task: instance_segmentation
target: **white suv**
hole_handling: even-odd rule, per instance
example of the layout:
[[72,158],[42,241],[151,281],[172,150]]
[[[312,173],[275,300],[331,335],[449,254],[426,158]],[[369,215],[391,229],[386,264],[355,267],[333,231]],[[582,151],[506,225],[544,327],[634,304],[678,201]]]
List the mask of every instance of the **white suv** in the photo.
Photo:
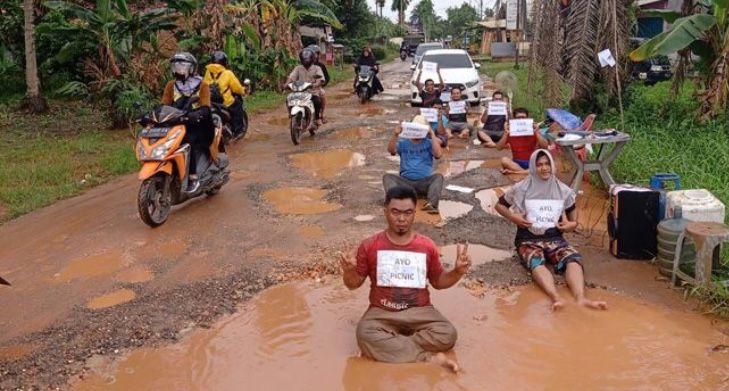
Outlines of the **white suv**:
[[[422,104],[415,82],[418,80],[418,76],[422,71],[422,65],[424,61],[437,63],[447,89],[458,86],[463,89],[464,98],[473,105],[478,104],[481,98],[481,93],[482,81],[477,70],[481,67],[479,63],[474,63],[466,51],[459,49],[440,49],[438,50],[429,50],[425,53],[416,66],[412,67],[414,71],[411,77],[410,89],[411,91],[411,104],[414,106]],[[420,80],[423,85],[427,79],[433,79],[437,88],[439,80],[436,73],[428,72],[424,72]]]

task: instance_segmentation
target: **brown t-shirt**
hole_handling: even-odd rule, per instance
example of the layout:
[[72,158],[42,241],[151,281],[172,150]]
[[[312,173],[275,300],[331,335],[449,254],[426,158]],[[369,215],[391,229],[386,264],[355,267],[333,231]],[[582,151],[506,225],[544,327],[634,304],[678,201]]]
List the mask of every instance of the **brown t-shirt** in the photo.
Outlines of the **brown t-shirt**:
[[369,299],[370,305],[390,311],[398,311],[414,307],[431,306],[426,280],[432,284],[439,279],[444,270],[439,258],[439,251],[433,241],[424,235],[416,234],[408,245],[401,246],[391,242],[384,230],[363,241],[359,247],[357,254],[357,273],[361,276],[365,277],[369,276],[371,283]]

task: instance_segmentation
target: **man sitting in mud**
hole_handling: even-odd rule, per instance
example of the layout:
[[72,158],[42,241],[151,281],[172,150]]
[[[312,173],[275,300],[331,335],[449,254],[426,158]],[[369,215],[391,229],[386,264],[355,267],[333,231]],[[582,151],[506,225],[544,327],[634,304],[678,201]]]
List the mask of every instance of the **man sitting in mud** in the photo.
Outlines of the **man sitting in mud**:
[[607,303],[600,301],[592,301],[585,298],[582,255],[564,239],[563,233],[573,231],[577,226],[575,192],[556,178],[555,167],[552,157],[547,150],[539,149],[530,154],[529,176],[514,185],[501,197],[495,208],[499,214],[517,225],[515,244],[518,255],[523,264],[531,273],[533,280],[551,298],[553,310],[561,309],[565,304],[557,290],[552,273],[547,269],[546,264],[552,265],[555,272],[559,274],[564,273],[567,284],[579,305],[594,309],[607,310]]
[[[403,128],[398,125],[388,143],[388,152],[392,155],[400,155],[400,175],[386,173],[383,177],[383,187],[387,193],[389,189],[402,185],[412,187],[421,196],[425,196],[428,200],[422,209],[431,214],[439,214],[438,206],[443,187],[444,179],[442,175],[434,172],[434,159],[439,159],[442,155],[441,141],[448,142],[446,137],[444,141],[436,135],[432,127],[429,128],[429,136],[422,139],[411,139],[399,138]],[[428,126],[427,120],[422,116],[418,115],[413,119],[414,123],[422,124]]]
[[455,285],[468,270],[471,264],[471,259],[467,252],[468,244],[457,246],[457,256],[453,270],[445,271],[439,259],[439,250],[431,239],[412,230],[416,209],[416,192],[408,186],[396,186],[387,190],[384,207],[387,229],[372,236],[361,243],[355,256],[339,254],[344,284],[350,289],[358,289],[369,276],[371,282],[369,299],[370,305],[358,323],[356,334],[357,341],[363,355],[377,361],[394,363],[429,362],[441,365],[455,372],[459,372],[459,365],[442,353],[454,347],[457,337],[457,332],[453,325],[431,304],[427,282],[436,289],[445,289]]

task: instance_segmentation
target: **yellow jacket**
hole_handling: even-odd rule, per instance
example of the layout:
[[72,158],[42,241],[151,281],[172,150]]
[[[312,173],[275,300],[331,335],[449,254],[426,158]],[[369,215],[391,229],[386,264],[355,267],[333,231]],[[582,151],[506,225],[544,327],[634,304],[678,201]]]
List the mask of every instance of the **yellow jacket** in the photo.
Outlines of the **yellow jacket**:
[[228,70],[220,64],[210,64],[206,66],[206,72],[203,80],[209,84],[217,83],[224,100],[223,104],[227,107],[231,106],[234,102],[233,94],[245,95],[245,89],[232,71]]

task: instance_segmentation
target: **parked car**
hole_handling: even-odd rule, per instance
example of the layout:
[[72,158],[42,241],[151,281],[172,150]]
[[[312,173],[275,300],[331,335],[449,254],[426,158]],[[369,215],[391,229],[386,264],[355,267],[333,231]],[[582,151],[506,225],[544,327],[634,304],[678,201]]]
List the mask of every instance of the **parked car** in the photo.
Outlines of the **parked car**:
[[430,42],[428,43],[420,43],[417,47],[412,63],[414,65],[418,64],[423,55],[430,50],[443,49],[443,44],[440,42]]
[[474,63],[469,55],[465,50],[457,49],[437,49],[428,51],[422,57],[417,65],[411,67],[414,72],[411,78],[410,88],[411,90],[411,103],[414,107],[420,105],[422,102],[415,84],[419,74],[422,72],[421,83],[428,79],[432,79],[438,82],[438,75],[430,72],[423,72],[422,68],[423,62],[433,62],[438,64],[447,90],[455,86],[461,87],[467,101],[473,105],[480,103],[482,82],[478,72],[480,65],[479,63]]
[[632,63],[631,79],[643,81],[647,85],[652,85],[660,81],[670,80],[673,75],[669,59],[665,56],[657,56],[641,62]]

